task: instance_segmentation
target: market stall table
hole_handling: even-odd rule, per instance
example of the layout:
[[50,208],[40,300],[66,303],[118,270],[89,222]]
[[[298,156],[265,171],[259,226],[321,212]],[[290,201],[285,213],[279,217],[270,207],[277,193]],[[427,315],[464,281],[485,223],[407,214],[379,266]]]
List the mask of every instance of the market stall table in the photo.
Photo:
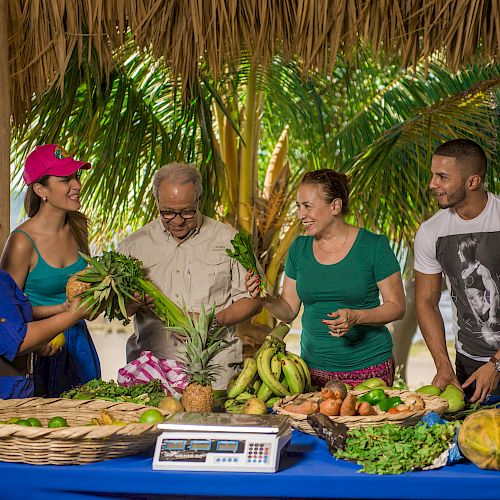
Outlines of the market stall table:
[[0,496],[1,500],[28,499],[67,499],[180,498],[218,498],[225,497],[379,499],[400,499],[480,500],[485,499],[496,500],[500,499],[500,472],[482,470],[470,463],[461,463],[436,470],[413,472],[400,475],[380,476],[357,473],[359,466],[340,460],[335,460],[329,453],[325,442],[314,436],[294,431],[291,443],[282,456],[279,473],[243,473],[152,471],[152,453],[83,465],[69,466],[47,466],[10,463],[0,463]]

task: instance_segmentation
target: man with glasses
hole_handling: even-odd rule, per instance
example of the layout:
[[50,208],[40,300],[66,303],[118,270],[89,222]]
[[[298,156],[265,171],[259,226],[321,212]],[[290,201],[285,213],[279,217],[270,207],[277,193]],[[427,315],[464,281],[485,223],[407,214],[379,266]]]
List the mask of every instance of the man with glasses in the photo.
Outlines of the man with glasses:
[[[119,246],[119,250],[142,261],[150,279],[170,298],[194,313],[198,313],[203,305],[207,311],[212,305],[216,306],[215,324],[228,327],[227,339],[233,338],[236,324],[256,314],[261,308],[259,301],[251,298],[246,291],[244,282],[245,270],[238,262],[227,255],[226,248],[232,248],[231,240],[237,232],[231,227],[201,214],[198,209],[202,191],[201,175],[193,164],[171,163],[158,170],[153,179],[153,193],[160,213],[159,217],[122,241]],[[152,351],[159,358],[174,359],[182,349],[182,342],[174,334],[166,332],[163,325],[143,303],[128,306],[129,315],[135,314],[135,331],[127,343],[127,362],[137,359],[144,350]],[[224,368],[214,385],[214,389],[225,389],[234,372],[233,364],[242,361],[242,343],[238,341],[214,359]]]

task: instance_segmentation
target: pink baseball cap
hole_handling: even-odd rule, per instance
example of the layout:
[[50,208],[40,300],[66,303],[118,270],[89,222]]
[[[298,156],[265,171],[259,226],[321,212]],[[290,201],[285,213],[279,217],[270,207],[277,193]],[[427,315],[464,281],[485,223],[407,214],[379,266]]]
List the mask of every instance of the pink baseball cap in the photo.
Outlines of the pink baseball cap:
[[27,186],[37,181],[44,176],[48,175],[64,177],[71,175],[80,169],[87,169],[91,168],[90,163],[76,160],[71,157],[62,147],[56,144],[49,144],[36,147],[27,157],[24,168],[23,178]]

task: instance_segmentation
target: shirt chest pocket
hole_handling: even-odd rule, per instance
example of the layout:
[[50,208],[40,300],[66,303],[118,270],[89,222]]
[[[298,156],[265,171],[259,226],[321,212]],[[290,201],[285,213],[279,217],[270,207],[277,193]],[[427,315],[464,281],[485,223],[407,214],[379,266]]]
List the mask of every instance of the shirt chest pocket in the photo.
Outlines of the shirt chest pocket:
[[208,252],[191,262],[189,267],[190,293],[192,300],[199,305],[203,304],[206,308],[212,305],[220,306],[225,304],[230,297],[231,285],[231,260],[227,254],[220,252]]

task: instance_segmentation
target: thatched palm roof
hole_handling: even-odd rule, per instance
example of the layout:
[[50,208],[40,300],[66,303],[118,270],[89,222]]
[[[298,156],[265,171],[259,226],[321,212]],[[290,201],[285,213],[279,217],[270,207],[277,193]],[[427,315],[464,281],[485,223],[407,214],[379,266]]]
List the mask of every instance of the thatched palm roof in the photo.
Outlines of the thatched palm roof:
[[454,70],[475,58],[494,60],[499,58],[500,32],[500,0],[88,0],[8,0],[9,51],[11,83],[12,111],[15,121],[21,120],[33,95],[58,82],[75,50],[79,58],[90,57],[82,42],[87,39],[104,74],[111,69],[113,51],[118,50],[124,39],[125,32],[129,29],[140,47],[151,49],[155,55],[162,56],[170,67],[174,78],[180,77],[185,90],[196,78],[200,61],[205,60],[215,74],[245,51],[263,62],[277,53],[287,56],[297,56],[306,71],[313,68],[331,72],[339,49],[347,51],[361,39],[391,56],[398,55],[403,65],[408,65],[439,50],[444,52],[448,66]]

